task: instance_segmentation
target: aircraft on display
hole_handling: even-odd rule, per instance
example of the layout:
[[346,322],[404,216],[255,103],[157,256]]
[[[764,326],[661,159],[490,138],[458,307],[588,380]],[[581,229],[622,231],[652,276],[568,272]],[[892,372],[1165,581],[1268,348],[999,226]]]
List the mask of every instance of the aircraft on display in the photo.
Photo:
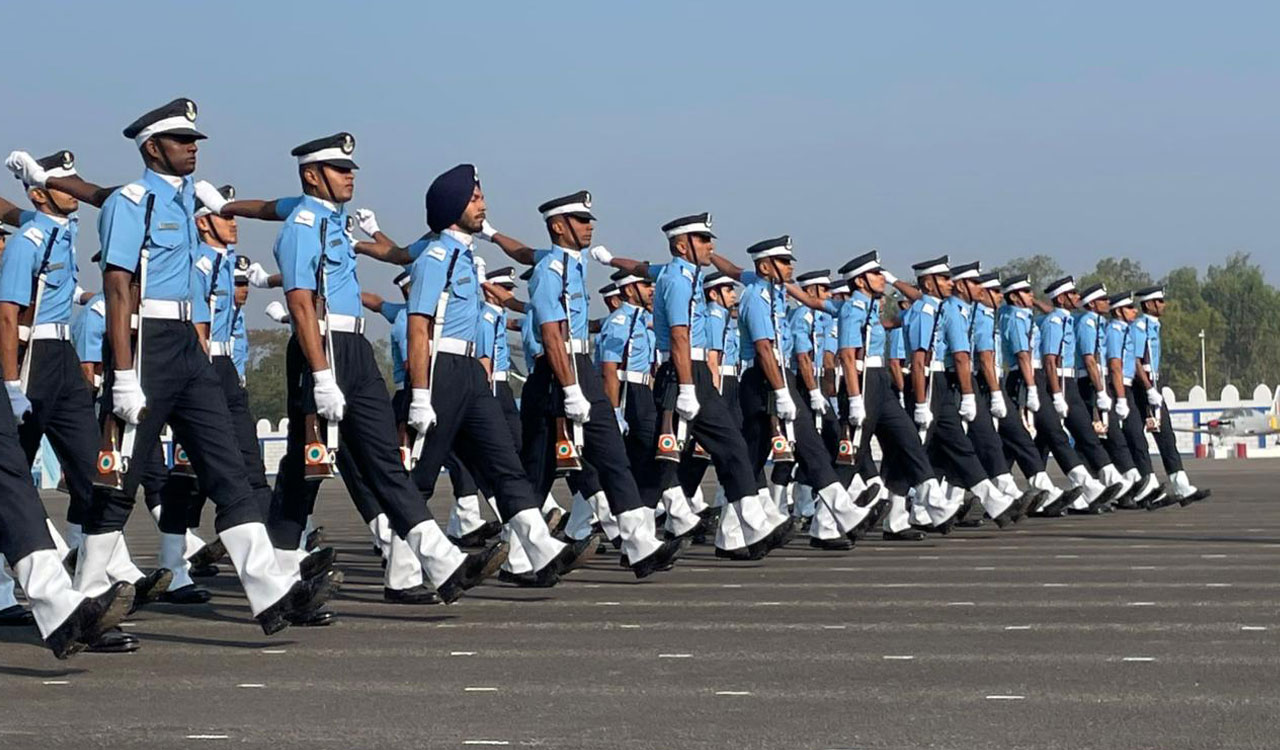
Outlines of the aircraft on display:
[[1273,405],[1271,412],[1264,413],[1252,408],[1242,407],[1228,408],[1220,415],[1195,428],[1175,428],[1176,431],[1208,434],[1215,440],[1226,440],[1273,435],[1280,432],[1280,420]]

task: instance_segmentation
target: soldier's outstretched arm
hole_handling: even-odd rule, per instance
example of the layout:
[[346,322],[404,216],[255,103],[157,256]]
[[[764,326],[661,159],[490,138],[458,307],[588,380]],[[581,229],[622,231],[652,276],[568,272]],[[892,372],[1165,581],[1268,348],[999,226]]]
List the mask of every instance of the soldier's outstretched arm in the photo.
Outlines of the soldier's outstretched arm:
[[512,260],[521,264],[531,266],[535,264],[535,253],[533,249],[516,239],[496,231],[485,221],[485,230],[480,236],[498,246]]
[[[26,184],[52,188],[66,193],[81,201],[100,208],[105,201],[118,187],[103,187],[85,180],[78,175],[74,175],[58,177],[49,175],[28,152],[18,150],[10,153],[6,160],[5,164],[15,176]],[[17,225],[17,220],[10,222],[10,209],[14,207],[6,201],[0,207],[0,220]]]
[[366,292],[361,291],[361,301],[364,307],[372,312],[381,313],[384,300],[381,296],[374,293]]
[[737,281],[741,279],[744,269],[733,263],[718,253],[713,252],[710,257],[711,264],[721,273]]

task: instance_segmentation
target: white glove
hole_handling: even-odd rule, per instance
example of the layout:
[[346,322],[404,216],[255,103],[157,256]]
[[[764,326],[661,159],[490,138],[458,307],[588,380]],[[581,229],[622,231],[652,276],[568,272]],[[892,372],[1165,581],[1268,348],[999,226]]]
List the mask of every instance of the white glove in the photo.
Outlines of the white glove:
[[895,285],[899,279],[893,273],[886,269],[882,268],[881,272],[885,279],[887,284],[891,286]]
[[78,285],[74,289],[73,303],[80,305],[83,305],[88,301],[84,299],[85,292],[87,291]]
[[358,225],[362,232],[371,238],[377,233],[381,231],[377,221],[376,215],[373,210],[364,208],[358,208],[355,213]]
[[419,434],[425,434],[437,423],[437,415],[431,403],[431,392],[429,388],[413,388],[407,423]]
[[486,218],[482,223],[482,228],[479,236],[483,239],[489,242],[493,242],[495,236],[498,232]]
[[629,425],[625,417],[625,411],[623,407],[619,406],[614,409],[615,417],[620,429],[621,434],[625,436],[629,431]]
[[28,152],[19,150],[10,153],[5,162],[6,167],[26,185],[44,187],[47,179],[47,173]]
[[285,324],[289,323],[290,317],[288,312],[284,304],[277,300],[273,300],[265,307],[265,313],[273,320],[278,323]]
[[1130,410],[1127,398],[1120,398],[1115,403],[1115,413],[1119,419],[1123,421],[1129,416]]
[[1037,388],[1033,387],[1027,392],[1026,405],[1028,410],[1033,413],[1037,413],[1039,412],[1041,404]]
[[1065,419],[1068,413],[1068,407],[1066,402],[1064,393],[1060,391],[1052,395],[1052,402],[1053,408],[1060,418]]
[[697,397],[695,384],[678,384],[678,394],[675,408],[680,417],[687,421],[693,420],[700,411],[700,404]]
[[32,407],[31,403],[22,390],[21,380],[15,380],[13,381],[5,381],[5,385],[6,389],[15,419],[19,425],[23,423],[25,415],[31,411]]
[[958,412],[962,420],[966,422],[971,422],[977,417],[976,395],[972,393],[967,394],[962,394]]
[[901,408],[905,409],[905,394],[902,392],[898,392],[898,401]]
[[1145,390],[1149,405],[1153,408],[1160,408],[1163,404],[1163,398],[1160,392],[1157,388],[1153,387]]
[[345,398],[336,382],[332,369],[326,369],[313,373],[314,384],[313,393],[318,415],[328,420],[338,422],[343,418],[345,409]]
[[603,245],[598,245],[590,248],[589,253],[592,259],[603,265],[609,265],[613,259],[612,253]]
[[992,416],[998,419],[1004,419],[1008,413],[1007,404],[1003,396],[1003,392],[999,390],[991,391],[990,398],[990,409]]
[[590,417],[590,403],[584,395],[580,385],[575,384],[564,387],[564,401],[566,416],[576,423],[586,423]]
[[481,284],[485,283],[487,276],[487,262],[480,256],[476,255],[474,258],[474,263],[476,274],[477,284]]
[[1095,405],[1100,414],[1110,411],[1113,402],[1109,395],[1105,393],[1099,392],[1095,398]]
[[849,396],[847,399],[848,420],[856,426],[860,424],[865,420],[866,414],[864,396],[860,394],[855,396]]
[[809,402],[812,409],[817,415],[823,415],[830,406],[819,389],[813,389],[808,391]]
[[774,390],[775,400],[775,413],[778,418],[784,421],[793,421],[797,415],[797,408],[789,392],[789,388],[783,388]]
[[269,288],[269,283],[270,275],[260,263],[253,262],[247,271],[247,278],[250,285],[257,288]]
[[130,369],[126,370],[115,370],[112,391],[113,413],[130,424],[139,424],[142,413],[146,406],[146,399],[140,385],[136,371]]
[[195,197],[214,214],[220,215],[223,208],[228,202],[221,194],[216,187],[207,181],[203,180],[198,180],[194,186]]
[[930,408],[927,403],[916,404],[914,410],[913,419],[919,430],[927,430],[933,421],[933,416]]

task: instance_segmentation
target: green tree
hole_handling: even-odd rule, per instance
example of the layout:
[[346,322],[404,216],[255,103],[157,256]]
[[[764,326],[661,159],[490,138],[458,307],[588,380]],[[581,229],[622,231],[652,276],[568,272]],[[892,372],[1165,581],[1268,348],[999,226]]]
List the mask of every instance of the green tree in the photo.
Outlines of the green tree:
[[1221,370],[1216,374],[1222,382],[1235,384],[1244,395],[1260,383],[1273,383],[1280,372],[1280,293],[1266,282],[1258,265],[1251,262],[1248,253],[1236,253],[1228,258],[1224,265],[1211,265],[1202,288],[1203,300],[1222,315],[1228,340],[1222,349]]
[[[274,424],[286,415],[286,351],[290,333],[288,328],[249,330],[251,359],[246,367],[246,385],[249,395],[250,413],[257,419],[268,419]],[[377,364],[390,391],[394,388],[389,341],[384,337],[371,342]]]
[[1193,386],[1199,384],[1201,369],[1200,331],[1205,331],[1206,368],[1210,382],[1205,386],[1207,394],[1217,394],[1226,382],[1223,378],[1223,350],[1227,343],[1226,322],[1221,313],[1209,305],[1203,297],[1196,269],[1184,266],[1171,272],[1164,282],[1166,287],[1166,307],[1162,323],[1163,364],[1160,371],[1165,383],[1182,396]]
[[1093,271],[1078,278],[1077,285],[1081,288],[1102,282],[1112,294],[1127,290],[1132,290],[1152,285],[1154,281],[1150,274],[1144,270],[1139,262],[1128,258],[1107,257],[1099,260]]
[[1028,274],[1032,289],[1038,293],[1050,282],[1065,275],[1063,269],[1052,257],[1042,254],[1037,254],[1032,256],[1015,258],[991,270],[999,274],[1002,278],[1023,273]]

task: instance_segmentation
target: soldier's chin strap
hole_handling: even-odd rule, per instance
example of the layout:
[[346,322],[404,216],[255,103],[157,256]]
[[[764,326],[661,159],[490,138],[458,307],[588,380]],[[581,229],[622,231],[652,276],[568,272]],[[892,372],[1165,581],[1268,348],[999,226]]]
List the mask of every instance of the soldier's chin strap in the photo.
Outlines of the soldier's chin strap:
[[210,229],[210,234],[225,248],[230,248],[231,244],[223,238],[217,229],[215,224],[211,218],[208,222]]
[[564,222],[570,236],[579,251],[586,249],[582,245],[582,243],[568,216],[566,216]]
[[156,149],[163,164],[166,169],[168,174],[172,176],[178,176],[174,167],[166,152],[162,141],[158,135],[155,138]]

